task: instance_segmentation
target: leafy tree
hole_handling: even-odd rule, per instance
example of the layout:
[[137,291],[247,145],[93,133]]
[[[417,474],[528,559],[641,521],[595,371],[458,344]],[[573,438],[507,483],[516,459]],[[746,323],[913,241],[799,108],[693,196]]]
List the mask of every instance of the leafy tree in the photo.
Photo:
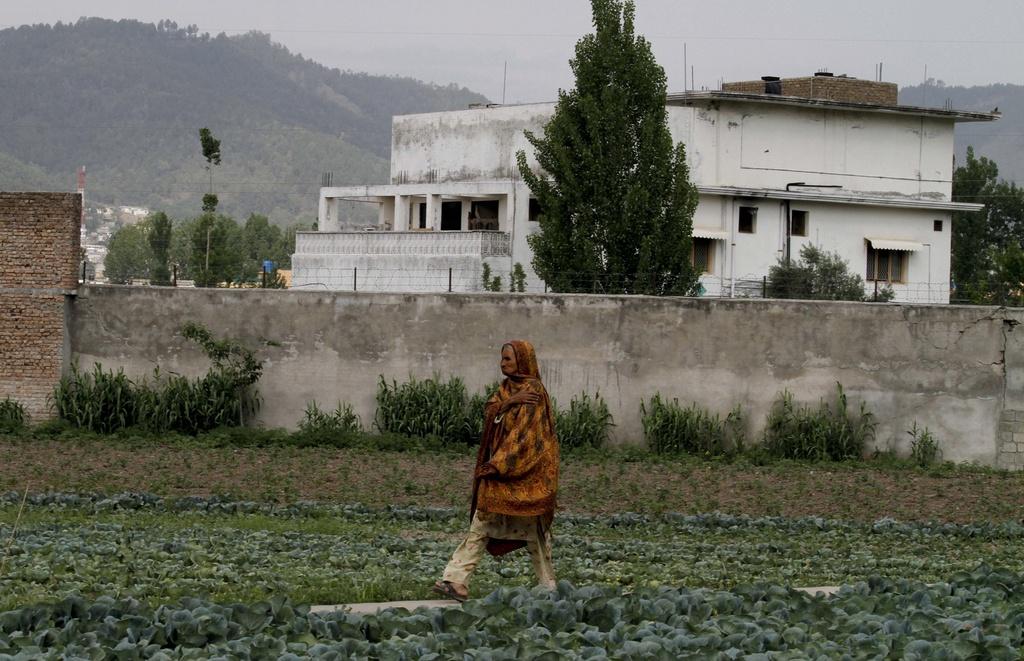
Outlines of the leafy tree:
[[220,141],[214,138],[210,130],[204,127],[199,130],[202,153],[207,164],[205,167],[209,174],[210,180],[208,193],[203,195],[203,203],[202,208],[205,213],[214,213],[218,204],[218,198],[213,192],[213,165],[220,165],[221,161]]
[[[255,281],[261,277],[263,261],[269,259],[274,263],[274,267],[268,275],[268,284],[278,279],[277,269],[286,263],[290,264],[290,256],[294,249],[289,247],[287,237],[280,227],[270,224],[266,216],[251,214],[242,229],[242,244],[244,256],[240,279],[244,281]],[[294,231],[291,236],[294,242]]]
[[234,220],[226,216],[207,213],[199,217],[191,229],[191,253],[190,258],[191,270],[196,286],[203,287],[214,287],[222,283],[238,281],[240,275],[243,254],[239,248],[241,241],[240,231]]
[[518,169],[541,206],[540,232],[528,238],[534,253],[533,268],[555,292],[601,291],[615,293],[690,294],[698,279],[690,263],[692,218],[698,197],[691,183],[683,144],[674,145],[667,125],[665,72],[655,61],[649,42],[634,35],[634,3],[630,0],[591,0],[595,32],[579,40],[571,65],[577,86],[569,92],[560,91],[555,113],[544,129],[544,137],[526,133],[543,173],[535,173],[529,168],[525,152],[517,153]]
[[[179,279],[193,279],[198,286],[216,286],[221,283],[260,282],[263,259],[274,261],[274,269],[268,273],[266,287],[285,287],[285,281],[278,271],[291,267],[291,256],[295,250],[295,233],[308,227],[298,224],[283,229],[270,223],[265,216],[253,214],[241,228],[230,216],[207,214],[173,223],[164,212],[156,212],[142,223],[126,227],[115,234],[107,260],[107,273],[112,282],[125,283],[134,278],[149,278],[153,284],[170,284],[170,264],[176,265]],[[209,235],[209,266],[207,266],[207,239]],[[158,278],[162,265],[164,278]]]
[[177,267],[177,274],[179,279],[194,279],[194,272],[192,258],[192,235],[199,218],[189,218],[173,224],[170,251],[170,262]]
[[291,269],[291,256],[294,254],[296,246],[296,233],[300,231],[317,231],[317,222],[313,221],[310,225],[299,223],[288,226],[284,231],[284,238],[285,246],[280,268]]
[[151,283],[155,285],[171,285],[171,276],[169,265],[172,236],[172,223],[165,213],[158,212],[151,215],[147,220],[149,227],[148,236],[147,236],[152,258]]
[[1001,250],[994,250],[991,254],[993,265],[993,270],[984,294],[978,302],[1001,305],[1024,306],[1024,250],[1020,243],[1014,241]]
[[[952,218],[951,255],[953,284],[960,290],[976,287],[990,269],[990,250],[993,244],[986,209],[975,212],[954,212]],[[984,203],[988,200],[992,187],[998,182],[998,165],[985,157],[976,158],[972,147],[967,148],[966,164],[956,168],[953,176],[952,197],[956,202]]]
[[859,275],[849,271],[848,263],[836,253],[826,252],[811,244],[805,244],[800,251],[800,260],[786,262],[782,259],[770,268],[767,280],[767,296],[774,298],[811,300],[886,301],[893,299],[894,293],[889,285],[880,289],[877,298],[872,294],[865,294],[865,283]]
[[1002,303],[1013,299],[1013,292],[1019,289],[1020,281],[1013,282],[1013,265],[1016,259],[1016,252],[1024,241],[1024,190],[1015,184],[998,178],[999,169],[995,162],[985,157],[976,157],[973,148],[968,147],[965,164],[955,170],[953,180],[953,197],[954,201],[984,204],[984,208],[976,212],[954,212],[952,231],[952,274],[957,298],[985,304]]
[[133,279],[150,278],[152,255],[146,234],[147,226],[143,223],[131,225],[127,225],[117,230],[111,238],[108,247],[108,251],[104,261],[104,268],[105,276],[112,284],[129,284]]
[[1024,242],[1024,189],[1013,182],[999,180],[991,189],[986,202],[986,208],[990,229],[993,235],[995,245],[1004,248],[1016,243]]

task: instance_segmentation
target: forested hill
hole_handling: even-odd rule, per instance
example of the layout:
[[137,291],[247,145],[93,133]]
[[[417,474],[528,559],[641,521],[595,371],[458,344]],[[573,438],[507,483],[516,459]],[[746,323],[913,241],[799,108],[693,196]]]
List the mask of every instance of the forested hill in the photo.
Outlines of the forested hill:
[[1001,178],[1024,185],[1024,85],[999,84],[970,87],[954,87],[933,83],[900,89],[899,102],[910,105],[922,105],[942,108],[948,99],[954,109],[990,112],[997,108],[1003,117],[995,122],[961,123],[957,125],[955,137],[957,162],[962,164],[967,146],[973,146],[977,155],[989,157],[998,164]]
[[208,35],[167,22],[156,24],[88,18],[73,24],[24,26],[0,31],[0,190],[71,190],[78,166],[87,166],[89,198],[100,202],[150,206],[178,215],[197,214],[208,182],[200,152],[198,128],[208,126],[222,143],[223,164],[215,169],[214,186],[221,199],[221,210],[242,217],[251,212],[263,213],[280,223],[316,216],[316,194],[322,171],[333,171],[335,184],[387,182],[391,116],[397,114],[462,108],[487,99],[462,87],[430,85],[409,78],[374,76],[331,69],[292,53],[260,32],[234,37]]

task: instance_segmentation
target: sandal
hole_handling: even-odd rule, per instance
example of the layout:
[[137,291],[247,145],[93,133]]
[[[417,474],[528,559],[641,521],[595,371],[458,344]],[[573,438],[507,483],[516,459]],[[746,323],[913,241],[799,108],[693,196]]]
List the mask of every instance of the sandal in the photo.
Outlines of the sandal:
[[456,591],[451,582],[447,581],[436,581],[432,587],[433,592],[446,596],[460,603],[465,602],[468,598],[468,594],[464,595]]

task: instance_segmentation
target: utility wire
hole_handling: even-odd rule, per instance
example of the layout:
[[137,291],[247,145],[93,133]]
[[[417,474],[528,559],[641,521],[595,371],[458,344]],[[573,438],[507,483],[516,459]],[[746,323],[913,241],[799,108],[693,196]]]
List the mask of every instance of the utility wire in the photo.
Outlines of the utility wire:
[[[580,39],[589,32],[518,32],[391,30],[362,30],[327,28],[273,28],[264,26],[257,28],[205,28],[202,33],[215,34],[245,34],[255,32],[273,34],[334,34],[350,36],[375,36],[450,38],[479,38],[486,39],[503,38]],[[1019,39],[929,39],[862,37],[841,37],[794,35],[781,36],[777,35],[726,35],[656,34],[644,34],[644,39],[707,41],[865,43],[949,44],[954,45],[1022,45],[1024,41]],[[0,29],[23,27],[11,24],[0,25]]]

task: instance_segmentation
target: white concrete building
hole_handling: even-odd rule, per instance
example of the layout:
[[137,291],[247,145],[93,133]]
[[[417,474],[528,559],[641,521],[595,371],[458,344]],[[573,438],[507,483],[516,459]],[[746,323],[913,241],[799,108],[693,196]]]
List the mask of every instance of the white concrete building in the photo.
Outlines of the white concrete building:
[[[869,291],[876,286],[892,285],[898,301],[943,303],[949,301],[951,212],[981,207],[951,202],[954,124],[997,119],[997,114],[896,106],[894,84],[838,78],[819,81],[819,97],[782,95],[767,82],[760,91],[715,91],[668,95],[668,119],[674,139],[686,144],[692,178],[701,196],[694,218],[694,262],[702,268],[704,293],[711,296],[760,296],[763,277],[787,252],[795,259],[806,242],[840,254],[866,281]],[[554,103],[477,107],[465,110],[394,117],[390,184],[321,188],[318,231],[299,234],[293,262],[293,287],[397,291],[481,291],[484,263],[507,284],[509,271],[518,262],[527,270],[527,291],[544,291],[544,285],[530,269],[532,254],[525,237],[538,230],[538,207],[516,170],[516,151],[532,152],[523,130],[540,133],[555,108]],[[356,200],[378,205],[378,232],[339,232],[338,209],[340,200]]]

